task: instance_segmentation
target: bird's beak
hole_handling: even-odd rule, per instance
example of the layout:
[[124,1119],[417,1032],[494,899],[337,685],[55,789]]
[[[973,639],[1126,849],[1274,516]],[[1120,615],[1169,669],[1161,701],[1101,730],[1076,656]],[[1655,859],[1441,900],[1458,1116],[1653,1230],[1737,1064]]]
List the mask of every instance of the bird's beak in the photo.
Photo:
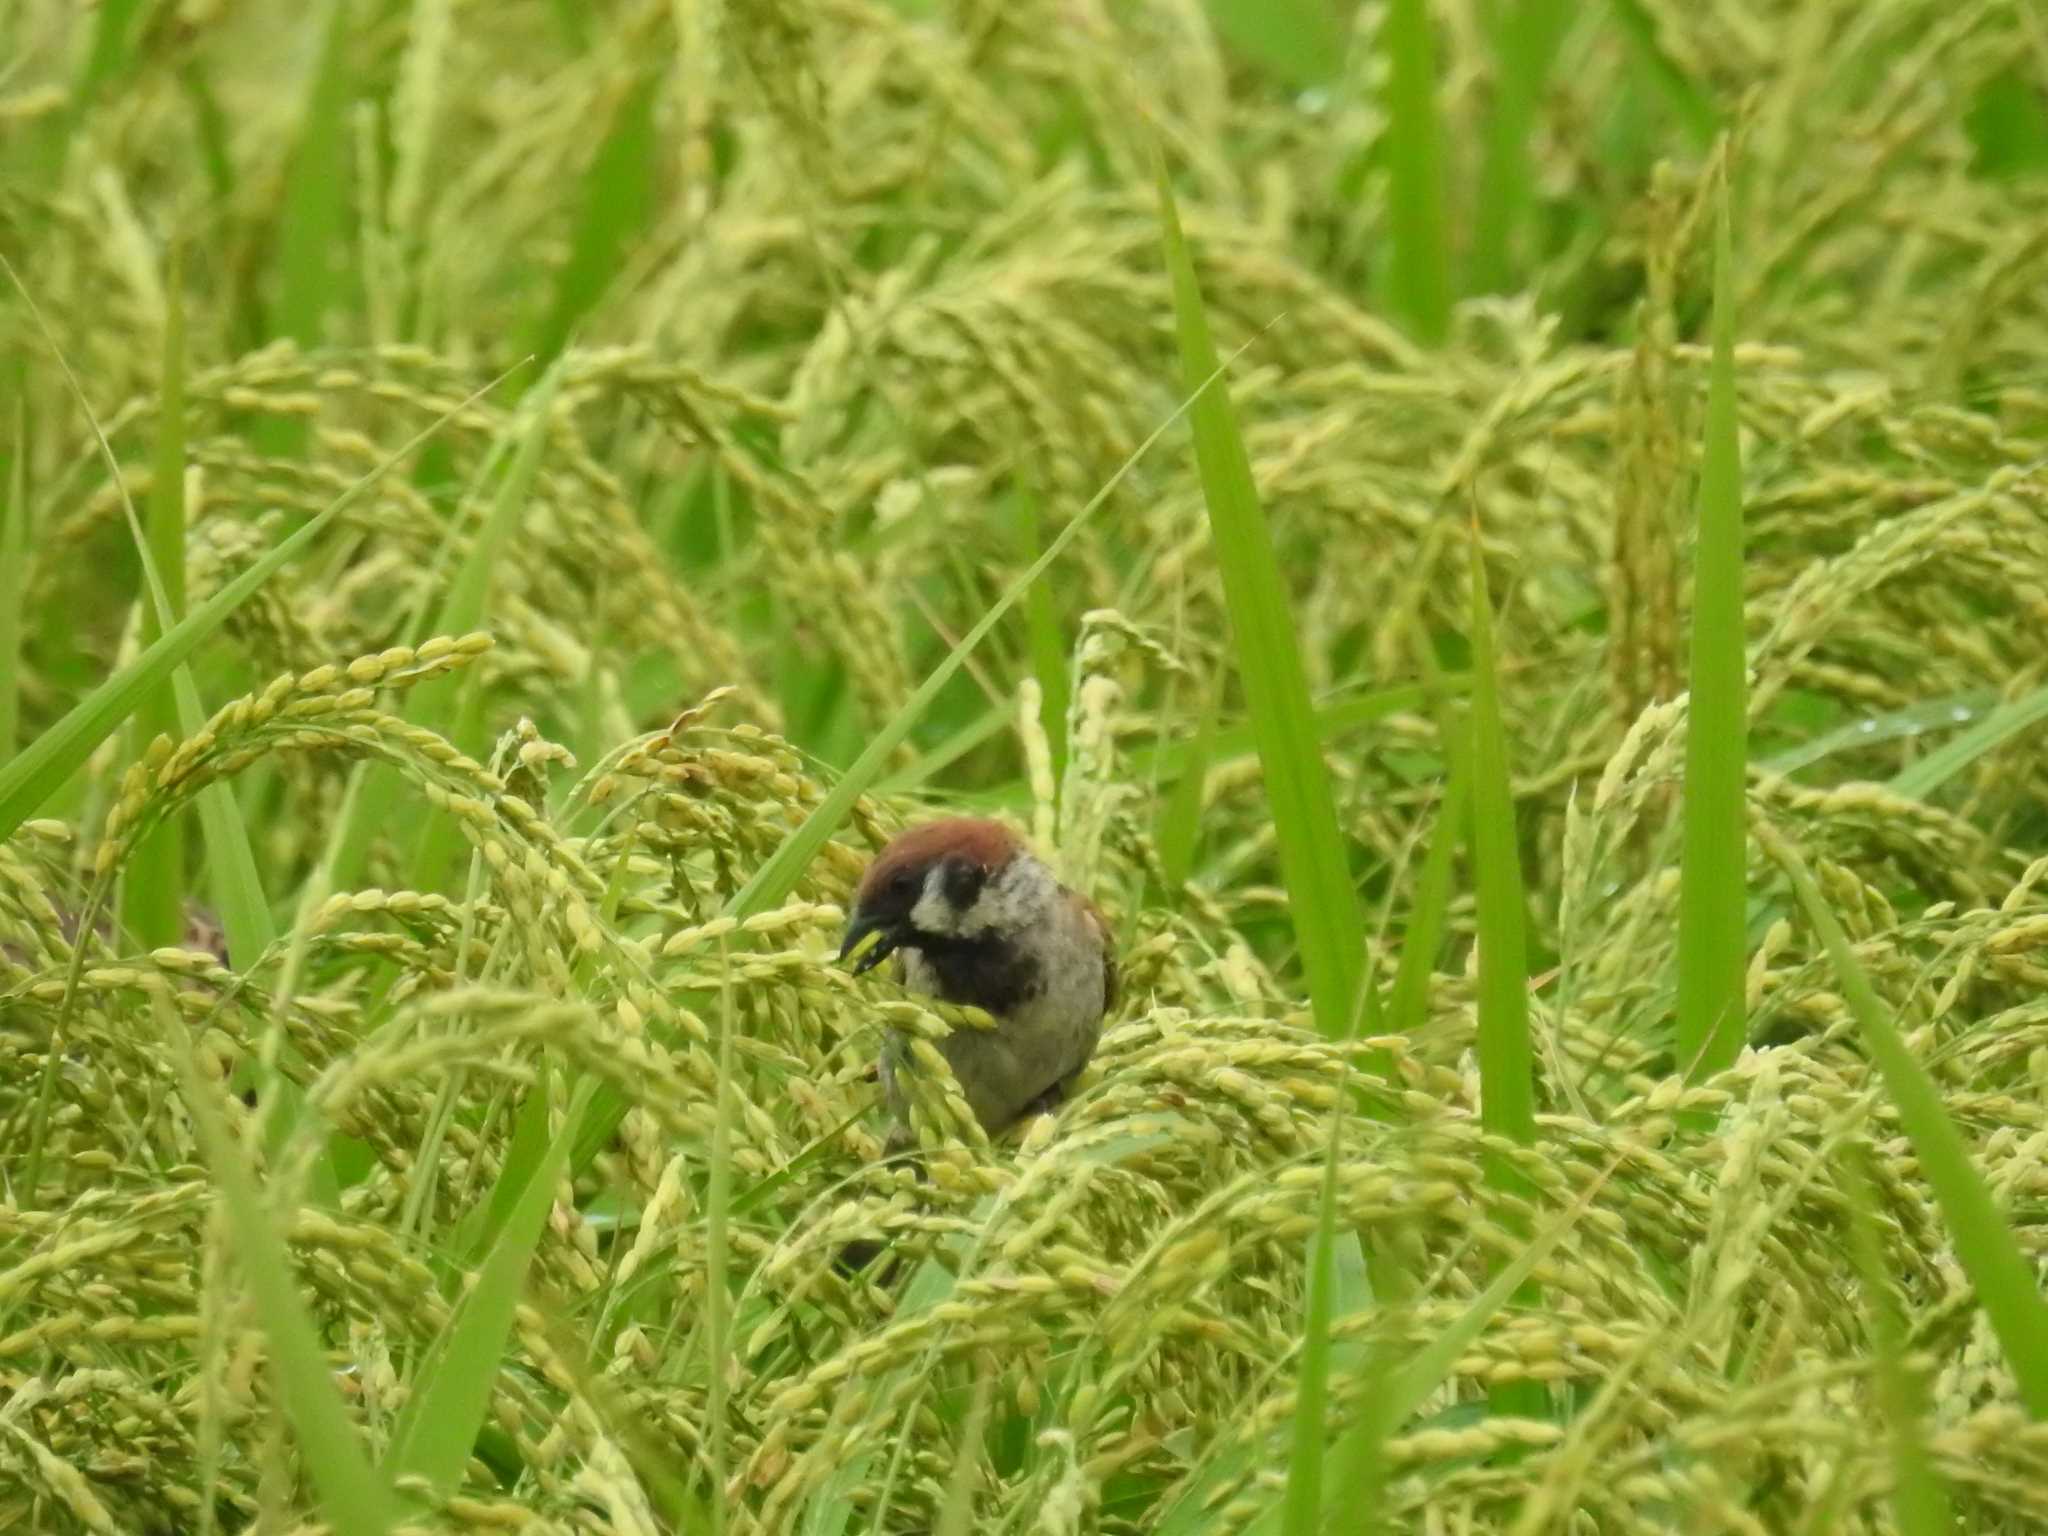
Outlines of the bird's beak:
[[853,968],[853,975],[861,975],[879,965],[901,942],[900,932],[889,922],[872,914],[856,911],[846,930],[839,957],[842,961],[857,955]]

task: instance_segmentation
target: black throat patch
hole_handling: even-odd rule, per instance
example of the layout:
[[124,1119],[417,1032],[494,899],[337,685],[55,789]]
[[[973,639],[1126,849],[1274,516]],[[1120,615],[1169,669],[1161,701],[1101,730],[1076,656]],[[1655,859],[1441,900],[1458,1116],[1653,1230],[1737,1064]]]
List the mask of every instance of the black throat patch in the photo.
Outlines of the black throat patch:
[[1046,982],[1039,962],[1009,943],[991,937],[963,938],[914,932],[904,940],[903,948],[916,950],[937,975],[939,997],[948,1002],[976,1006],[996,1015],[1007,1015],[1042,994]]

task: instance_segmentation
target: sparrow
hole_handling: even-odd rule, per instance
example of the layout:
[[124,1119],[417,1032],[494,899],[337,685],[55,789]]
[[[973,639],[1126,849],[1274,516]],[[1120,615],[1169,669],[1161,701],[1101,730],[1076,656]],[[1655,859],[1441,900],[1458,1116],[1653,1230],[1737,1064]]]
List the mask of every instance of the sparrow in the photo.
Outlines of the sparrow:
[[[979,1008],[995,1017],[994,1029],[958,1028],[938,1043],[978,1121],[993,1136],[1028,1115],[1057,1105],[1095,1051],[1104,1016],[1116,1001],[1117,973],[1109,924],[1092,902],[1062,884],[1008,827],[991,819],[947,818],[919,825],[900,834],[875,857],[859,884],[840,955],[843,961],[873,935],[880,936],[855,960],[854,975],[864,974],[895,954],[904,986],[912,992]],[[884,1095],[901,1129],[908,1129],[905,1108],[888,1048],[879,1063]]]

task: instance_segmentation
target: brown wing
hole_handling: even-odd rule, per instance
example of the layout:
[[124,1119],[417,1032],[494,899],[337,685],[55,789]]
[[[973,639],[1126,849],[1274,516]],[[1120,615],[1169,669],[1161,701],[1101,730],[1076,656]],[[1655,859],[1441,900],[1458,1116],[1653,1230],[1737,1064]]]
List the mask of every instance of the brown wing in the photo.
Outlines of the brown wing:
[[1113,929],[1101,909],[1091,900],[1085,897],[1077,897],[1083,908],[1094,923],[1102,943],[1104,975],[1104,1016],[1114,1013],[1119,1001],[1120,989],[1120,975]]

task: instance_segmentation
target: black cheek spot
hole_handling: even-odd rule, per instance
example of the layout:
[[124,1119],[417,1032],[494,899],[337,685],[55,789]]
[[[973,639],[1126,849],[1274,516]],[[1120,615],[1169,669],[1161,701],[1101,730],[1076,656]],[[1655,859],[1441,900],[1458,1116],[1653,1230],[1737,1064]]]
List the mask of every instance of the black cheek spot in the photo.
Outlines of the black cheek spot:
[[949,904],[957,911],[964,911],[973,906],[981,893],[986,879],[986,872],[980,865],[969,859],[956,855],[946,859],[943,872],[944,890]]

